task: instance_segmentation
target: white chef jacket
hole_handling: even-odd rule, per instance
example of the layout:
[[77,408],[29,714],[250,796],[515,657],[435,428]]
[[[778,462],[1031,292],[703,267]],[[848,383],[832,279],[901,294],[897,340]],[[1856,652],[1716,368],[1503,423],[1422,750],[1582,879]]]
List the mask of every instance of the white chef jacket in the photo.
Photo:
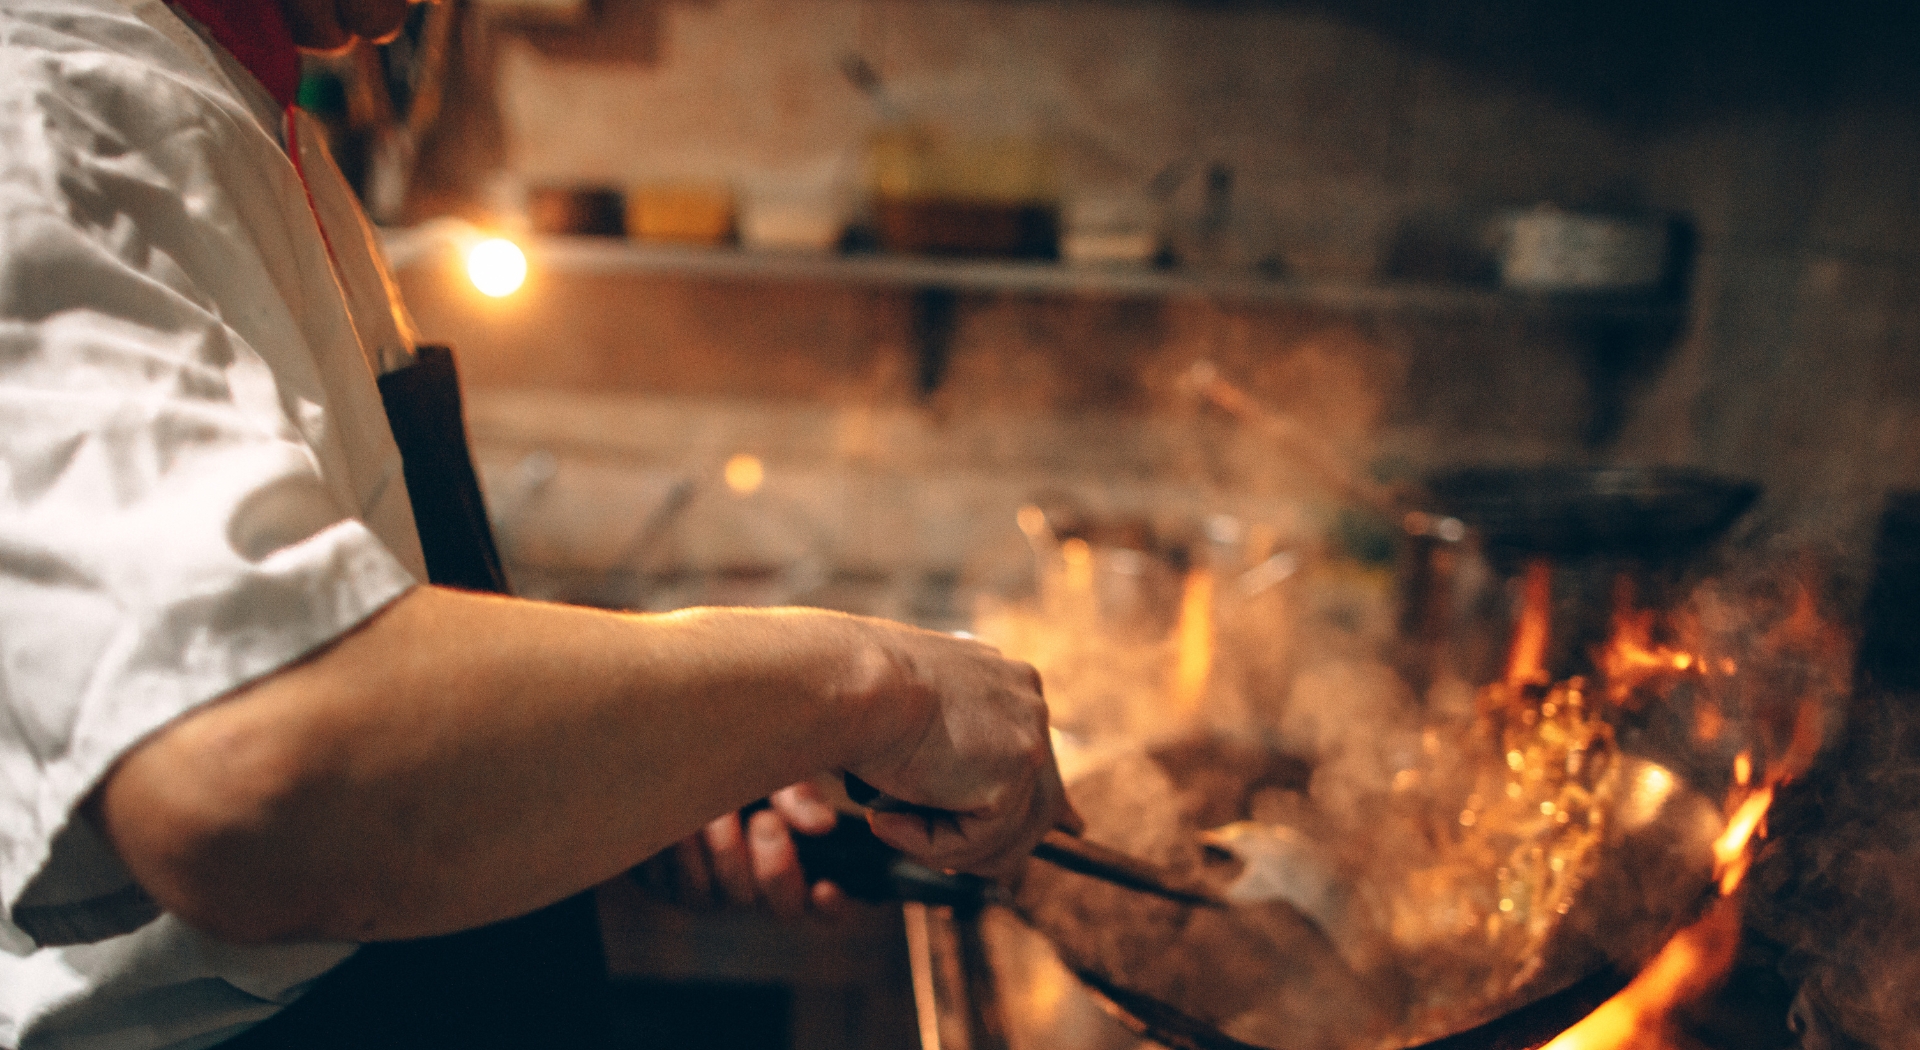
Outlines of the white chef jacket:
[[408,322],[391,308],[367,227],[314,134],[295,135],[312,202],[283,150],[280,114],[261,86],[158,0],[0,0],[0,1047],[194,1048],[213,1044],[270,1015],[352,951],[350,944],[238,947],[217,943],[158,911],[76,807],[126,750],[169,721],[309,653],[351,629],[426,576],[400,466],[373,377],[378,364],[403,362],[412,351]]

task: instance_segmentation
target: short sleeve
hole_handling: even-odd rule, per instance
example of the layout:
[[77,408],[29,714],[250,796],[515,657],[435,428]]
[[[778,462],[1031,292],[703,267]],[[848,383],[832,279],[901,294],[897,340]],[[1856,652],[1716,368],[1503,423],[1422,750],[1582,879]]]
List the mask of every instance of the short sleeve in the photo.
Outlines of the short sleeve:
[[[229,324],[229,315],[252,305],[224,302],[209,268],[246,266],[213,250],[195,213],[196,189],[180,176],[217,149],[195,125],[143,123],[145,113],[196,112],[195,100],[165,97],[181,88],[161,78],[129,84],[79,62],[13,52],[0,69],[0,919],[0,946],[89,942],[135,929],[157,912],[76,808],[122,754],[171,720],[316,650],[361,623],[416,582],[358,515],[322,441],[340,415],[313,383],[286,383],[267,362],[358,348],[307,348],[296,324]],[[65,112],[69,100],[92,104],[94,112]]]

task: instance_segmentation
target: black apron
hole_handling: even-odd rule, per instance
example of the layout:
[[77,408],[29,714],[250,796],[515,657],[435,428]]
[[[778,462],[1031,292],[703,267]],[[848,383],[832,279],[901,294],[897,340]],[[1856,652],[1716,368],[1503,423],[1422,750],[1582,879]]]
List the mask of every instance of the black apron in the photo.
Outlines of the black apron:
[[[294,1005],[223,1045],[220,1050],[471,1050],[554,1047],[569,1050],[600,1050],[609,1044],[604,958],[592,895],[584,893],[529,915],[452,936],[369,944],[324,977]],[[446,347],[420,347],[414,364],[379,377],[379,388],[404,467],[404,474],[432,583],[469,590],[506,594],[507,588],[468,451],[454,360]]]

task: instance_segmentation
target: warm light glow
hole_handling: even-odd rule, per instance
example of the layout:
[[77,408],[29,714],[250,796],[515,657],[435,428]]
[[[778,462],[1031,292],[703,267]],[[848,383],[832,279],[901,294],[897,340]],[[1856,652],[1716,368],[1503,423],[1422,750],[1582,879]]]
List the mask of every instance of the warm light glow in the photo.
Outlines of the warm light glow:
[[1674,776],[1668,769],[1653,763],[1646,763],[1639,771],[1620,811],[1621,819],[1628,829],[1637,830],[1656,820],[1676,788]]
[[1749,842],[1761,826],[1773,797],[1773,788],[1767,787],[1756,791],[1745,799],[1713,846],[1716,863],[1716,874],[1723,894],[1731,894],[1743,878],[1750,863]]
[[1672,774],[1661,766],[1649,764],[1639,774],[1638,789],[1650,797],[1658,798],[1662,803],[1672,792],[1675,783]]
[[1196,711],[1205,696],[1213,655],[1213,607],[1214,577],[1207,569],[1197,569],[1187,574],[1177,629],[1177,659],[1174,682],[1176,702],[1185,710]]
[[1546,682],[1545,658],[1551,624],[1551,566],[1544,558],[1528,561],[1524,572],[1521,616],[1517,626],[1506,679],[1513,686]]
[[765,476],[764,465],[758,457],[750,454],[740,453],[729,458],[724,467],[724,477],[727,485],[734,493],[745,496],[754,493],[762,486]]
[[1735,758],[1734,773],[1736,783],[1743,788],[1751,783],[1752,769],[1752,764],[1749,752],[1743,752]]
[[521,249],[511,241],[501,238],[493,238],[479,242],[468,250],[466,258],[467,273],[474,286],[485,295],[496,298],[504,297],[516,291],[524,284],[528,271],[527,259]]

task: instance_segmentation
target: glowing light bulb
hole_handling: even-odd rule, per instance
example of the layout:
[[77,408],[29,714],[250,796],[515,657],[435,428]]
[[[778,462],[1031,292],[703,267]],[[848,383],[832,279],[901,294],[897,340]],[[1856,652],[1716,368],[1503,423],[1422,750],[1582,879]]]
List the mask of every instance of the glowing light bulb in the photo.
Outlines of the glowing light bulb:
[[764,480],[764,465],[758,457],[749,454],[741,453],[733,456],[725,463],[724,474],[726,483],[731,490],[740,495],[747,495],[759,490]]
[[489,297],[498,298],[512,294],[523,285],[528,271],[527,261],[521,249],[511,241],[501,238],[491,238],[474,245],[467,253],[466,262],[468,276],[478,290]]

